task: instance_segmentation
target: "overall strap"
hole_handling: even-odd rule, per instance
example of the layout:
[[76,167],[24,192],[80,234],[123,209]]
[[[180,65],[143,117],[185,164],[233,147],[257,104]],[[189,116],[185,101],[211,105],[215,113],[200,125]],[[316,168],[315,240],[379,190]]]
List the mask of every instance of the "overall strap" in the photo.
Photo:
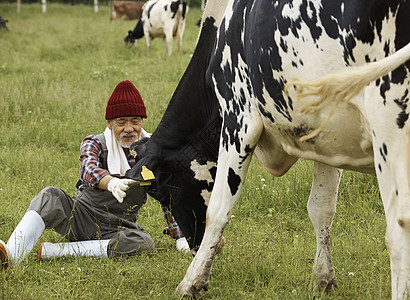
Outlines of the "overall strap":
[[101,133],[97,135],[96,136],[101,143],[103,147],[103,155],[102,168],[108,170],[108,166],[107,162],[108,152],[106,144],[106,140],[104,134],[105,133]]

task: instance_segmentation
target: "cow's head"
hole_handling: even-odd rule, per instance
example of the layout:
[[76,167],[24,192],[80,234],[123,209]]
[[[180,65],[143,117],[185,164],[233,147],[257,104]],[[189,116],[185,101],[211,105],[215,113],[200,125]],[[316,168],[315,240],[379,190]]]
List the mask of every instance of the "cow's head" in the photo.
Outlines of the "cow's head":
[[169,206],[172,213],[192,248],[200,246],[205,229],[206,205],[211,193],[215,176],[221,126],[221,120],[218,103],[214,92],[208,85],[206,79],[206,73],[215,40],[216,32],[212,19],[208,19],[204,23],[195,53],[175,92],[161,121],[151,138],[147,141],[140,141],[132,145],[131,150],[136,152],[136,165],[126,173],[126,177],[138,180],[144,180],[141,172],[145,169],[151,170],[155,177],[155,182],[147,188],[150,195],[162,203]]
[[129,44],[134,45],[135,41],[136,40],[142,38],[144,35],[143,27],[143,23],[140,19],[139,21],[133,30],[134,31],[129,30],[127,35],[124,39],[125,44],[127,45]]
[[133,45],[135,42],[135,38],[134,38],[131,30],[129,30],[127,35],[124,39],[125,44],[127,45],[129,44]]

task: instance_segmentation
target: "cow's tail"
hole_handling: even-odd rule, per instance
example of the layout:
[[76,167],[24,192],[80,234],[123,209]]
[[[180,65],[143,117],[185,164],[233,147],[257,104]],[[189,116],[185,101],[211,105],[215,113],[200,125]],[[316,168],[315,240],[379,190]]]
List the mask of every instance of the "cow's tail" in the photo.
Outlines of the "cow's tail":
[[366,64],[362,66],[347,68],[340,72],[328,75],[313,81],[304,81],[299,79],[295,79],[287,83],[285,87],[285,92],[291,85],[296,87],[298,99],[309,96],[314,96],[318,99],[305,104],[301,109],[302,113],[314,114],[319,110],[330,103],[335,102],[328,117],[322,122],[318,128],[299,140],[304,141],[316,136],[321,131],[337,108],[340,103],[347,103],[354,97],[360,93],[363,88],[371,82],[389,73],[410,59],[410,43],[391,55],[378,61]]

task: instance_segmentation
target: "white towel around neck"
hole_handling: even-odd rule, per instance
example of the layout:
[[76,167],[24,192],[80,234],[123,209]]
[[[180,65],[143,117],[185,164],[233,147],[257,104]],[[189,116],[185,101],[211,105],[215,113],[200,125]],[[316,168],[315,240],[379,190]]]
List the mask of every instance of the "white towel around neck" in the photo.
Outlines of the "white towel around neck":
[[[107,126],[104,132],[108,154],[107,160],[108,170],[111,174],[119,174],[120,176],[124,176],[126,171],[130,168],[127,158],[121,145],[117,141],[114,135],[114,132],[110,130]],[[139,140],[146,137],[150,137],[151,134],[142,129],[140,135],[138,139]]]

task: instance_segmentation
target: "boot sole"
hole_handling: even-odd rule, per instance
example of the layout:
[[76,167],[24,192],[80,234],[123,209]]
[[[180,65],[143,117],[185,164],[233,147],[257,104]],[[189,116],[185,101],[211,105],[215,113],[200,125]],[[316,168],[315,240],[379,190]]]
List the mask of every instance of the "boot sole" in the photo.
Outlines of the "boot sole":
[[42,253],[43,243],[41,243],[38,251],[38,260],[41,261],[42,257],[41,259]]

